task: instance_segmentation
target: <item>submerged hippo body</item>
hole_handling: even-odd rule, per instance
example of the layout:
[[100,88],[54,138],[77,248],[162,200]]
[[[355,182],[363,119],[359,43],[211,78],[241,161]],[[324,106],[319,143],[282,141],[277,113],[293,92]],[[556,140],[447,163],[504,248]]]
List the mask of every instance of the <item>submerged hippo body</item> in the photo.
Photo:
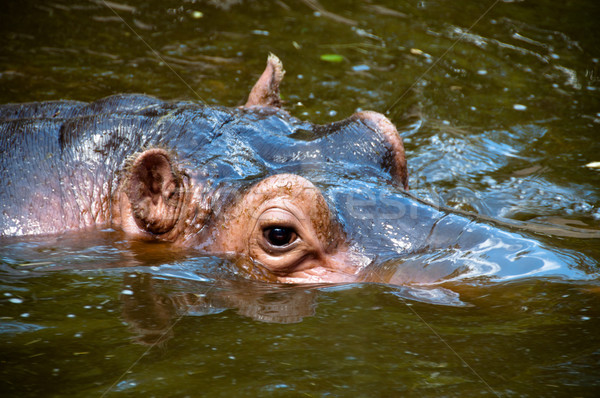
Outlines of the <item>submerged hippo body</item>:
[[[341,122],[320,126],[297,120],[280,108],[278,88],[283,72],[277,58],[270,57],[266,70],[252,90],[246,107],[229,109],[186,102],[167,102],[141,95],[117,95],[91,103],[64,101],[0,106],[0,210],[0,235],[7,236],[54,233],[96,226],[111,226],[132,235],[163,240],[209,253],[233,257],[258,278],[288,282],[333,282],[375,280],[398,283],[437,281],[471,273],[505,275],[560,269],[560,257],[542,249],[536,241],[455,215],[443,213],[406,195],[408,180],[402,141],[394,126],[382,115],[374,112],[360,112]],[[382,264],[405,262],[400,271],[387,276],[365,272],[363,267],[374,262]],[[453,250],[457,252],[422,270],[422,256]]]

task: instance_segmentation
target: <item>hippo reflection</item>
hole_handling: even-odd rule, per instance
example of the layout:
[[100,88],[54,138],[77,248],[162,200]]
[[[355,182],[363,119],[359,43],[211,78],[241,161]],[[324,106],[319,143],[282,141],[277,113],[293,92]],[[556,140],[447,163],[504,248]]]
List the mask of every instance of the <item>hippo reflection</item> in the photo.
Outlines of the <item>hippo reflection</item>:
[[[256,281],[234,277],[207,281],[190,280],[180,277],[176,278],[142,272],[127,272],[124,276],[123,284],[124,288],[120,298],[122,305],[122,317],[128,324],[138,343],[147,344],[163,343],[175,336],[176,330],[175,325],[182,316],[200,317],[223,312],[229,310],[235,310],[238,315],[262,322],[286,324],[301,322],[304,318],[315,315],[319,294],[330,288],[330,284],[267,284]],[[465,306],[456,293],[444,288],[396,286],[387,292],[402,298],[428,303],[455,306]],[[356,283],[344,287],[356,287]]]
[[231,259],[256,279],[285,282],[347,282],[368,280],[401,284],[434,282],[464,276],[492,275],[505,277],[535,273],[571,273],[559,255],[543,249],[537,241],[434,208],[407,195],[408,175],[402,140],[393,124],[378,112],[360,112],[340,122],[319,126],[298,120],[282,110],[278,89],[284,73],[280,61],[272,55],[244,107],[232,109],[181,102],[171,103],[140,95],[118,95],[88,104],[70,101],[7,105],[0,107],[1,184],[0,201],[3,215],[0,224],[1,236],[55,233],[97,226],[110,226],[137,237],[160,240]]
[[[121,295],[123,317],[136,335],[138,342],[148,344],[163,342],[171,338],[174,332],[172,328],[175,320],[181,315],[192,316],[202,316],[221,312],[236,307],[238,314],[263,322],[276,323],[291,323],[300,322],[304,317],[313,315],[316,307],[315,299],[317,292],[312,286],[308,287],[285,285],[258,285],[249,280],[233,280],[212,282],[208,284],[195,281],[154,279],[151,274],[136,273],[125,276],[124,283],[127,294]],[[172,293],[173,288],[178,293]]]

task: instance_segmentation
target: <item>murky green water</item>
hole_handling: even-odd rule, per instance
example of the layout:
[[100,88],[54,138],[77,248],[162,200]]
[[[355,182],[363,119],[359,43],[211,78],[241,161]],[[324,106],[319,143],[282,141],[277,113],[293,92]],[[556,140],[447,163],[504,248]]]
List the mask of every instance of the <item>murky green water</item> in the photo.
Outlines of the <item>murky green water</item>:
[[[0,103],[63,99],[92,100],[120,92],[146,93],[165,99],[186,99],[230,106],[241,104],[271,51],[283,60],[287,73],[282,91],[293,115],[319,123],[345,118],[360,108],[386,112],[404,133],[413,195],[499,221],[498,227],[530,234],[552,250],[571,259],[572,269],[587,272],[591,279],[521,278],[511,281],[477,280],[449,285],[468,306],[443,306],[411,300],[405,289],[373,284],[325,287],[266,286],[242,279],[225,261],[175,251],[167,245],[135,242],[113,231],[0,241],[0,391],[3,396],[468,396],[595,397],[600,389],[600,235],[600,170],[585,166],[600,159],[600,49],[597,1],[450,2],[416,1],[229,1],[154,1],[110,3],[117,15],[101,1],[5,1],[0,19]],[[320,60],[323,54],[334,54],[333,63]]]

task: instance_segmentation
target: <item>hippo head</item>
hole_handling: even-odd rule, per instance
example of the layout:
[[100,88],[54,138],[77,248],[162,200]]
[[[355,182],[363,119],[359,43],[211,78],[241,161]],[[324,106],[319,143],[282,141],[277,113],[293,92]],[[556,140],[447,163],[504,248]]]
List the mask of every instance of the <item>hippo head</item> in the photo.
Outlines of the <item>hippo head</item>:
[[280,62],[272,56],[244,106],[235,109],[188,102],[167,102],[143,95],[116,95],[87,104],[75,101],[0,105],[0,186],[0,237],[54,233],[106,224],[140,237],[174,243],[173,247],[199,249],[202,253],[226,258],[256,279],[285,282],[329,282],[370,281],[396,284],[429,283],[486,275],[503,278],[537,274],[573,274],[566,261],[526,234],[493,227],[498,222],[430,204],[409,194],[406,162],[402,140],[393,124],[379,112],[361,111],[341,121],[320,126],[294,118],[281,108],[278,88],[284,73]]
[[[191,145],[160,142],[165,147],[155,147],[134,155],[125,170],[114,201],[112,222],[127,232],[157,238],[200,249],[206,253],[230,257],[255,277],[284,282],[345,282],[357,280],[357,274],[371,260],[351,247],[343,228],[320,189],[300,173],[310,175],[311,167],[336,167],[336,159],[354,162],[355,171],[362,173],[369,167],[381,175],[382,169],[398,189],[408,189],[406,164],[402,140],[392,123],[381,114],[374,112],[360,112],[344,121],[323,126],[314,126],[291,117],[281,108],[279,85],[284,73],[277,57],[270,56],[265,70],[252,90],[246,105],[238,109],[223,110],[230,119],[215,129],[214,135],[203,132],[203,137],[209,136],[204,144]],[[228,155],[237,151],[247,151],[251,159],[249,167],[263,166],[259,173],[246,176]],[[349,174],[353,170],[338,170]],[[298,140],[298,134],[306,135]]]

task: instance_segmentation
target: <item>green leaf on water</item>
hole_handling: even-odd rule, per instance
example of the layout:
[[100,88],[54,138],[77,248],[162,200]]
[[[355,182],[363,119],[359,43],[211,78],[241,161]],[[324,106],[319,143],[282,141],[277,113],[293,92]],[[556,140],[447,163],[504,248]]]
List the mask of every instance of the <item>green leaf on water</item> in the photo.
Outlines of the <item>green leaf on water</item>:
[[343,61],[343,57],[341,55],[335,54],[322,54],[320,57],[321,60],[328,62],[338,63]]

